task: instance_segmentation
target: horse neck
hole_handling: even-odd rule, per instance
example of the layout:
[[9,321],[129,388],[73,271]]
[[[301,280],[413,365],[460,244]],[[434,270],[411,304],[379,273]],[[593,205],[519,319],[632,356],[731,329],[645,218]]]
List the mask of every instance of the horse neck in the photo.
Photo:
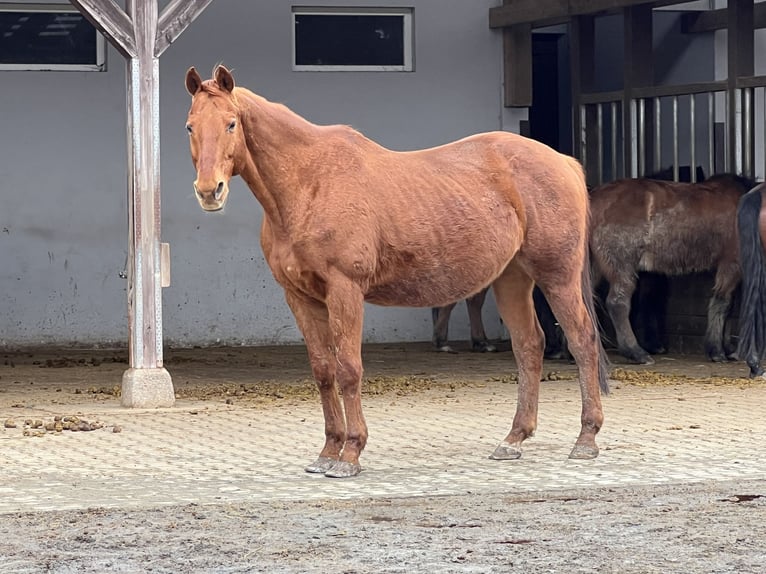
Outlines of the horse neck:
[[240,120],[245,133],[246,157],[240,174],[261,204],[275,231],[288,232],[294,222],[302,218],[305,212],[310,208],[307,202],[300,200],[305,190],[296,177],[301,165],[312,155],[310,148],[316,145],[319,127],[307,121],[280,104],[273,103],[247,90],[237,95],[240,102]]

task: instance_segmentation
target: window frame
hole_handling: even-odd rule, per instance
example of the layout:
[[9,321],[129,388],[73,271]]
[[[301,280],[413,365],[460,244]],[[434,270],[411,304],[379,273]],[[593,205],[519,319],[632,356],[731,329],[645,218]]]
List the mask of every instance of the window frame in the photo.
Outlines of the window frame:
[[[291,63],[293,71],[348,72],[362,72],[366,71],[379,72],[414,72],[414,7],[333,7],[291,6]],[[403,65],[302,65],[296,64],[296,19],[296,15],[329,16],[336,15],[359,16],[403,16]]]
[[[95,64],[77,64],[55,63],[43,64],[21,63],[0,63],[0,71],[106,71],[106,57],[107,49],[105,37],[93,26],[96,36],[95,51]],[[56,14],[54,13],[81,14],[79,10],[71,4],[37,3],[26,4],[22,3],[0,2],[0,12],[15,12],[20,14],[34,12]]]

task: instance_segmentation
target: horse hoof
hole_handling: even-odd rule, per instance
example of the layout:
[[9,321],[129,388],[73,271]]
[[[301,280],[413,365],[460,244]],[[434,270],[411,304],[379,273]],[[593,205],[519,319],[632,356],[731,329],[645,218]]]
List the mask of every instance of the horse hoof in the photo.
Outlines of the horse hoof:
[[576,444],[573,448],[569,455],[569,459],[584,460],[588,460],[596,458],[599,454],[599,450],[597,446],[593,446],[580,444]]
[[628,360],[637,364],[646,365],[651,365],[655,364],[655,361],[651,355],[647,354],[627,354],[625,355]]
[[490,459],[497,460],[516,460],[522,457],[522,451],[520,447],[514,445],[504,440],[502,443],[498,445],[493,453],[489,457]]
[[457,351],[452,348],[451,346],[447,345],[444,345],[437,347],[436,351],[441,352],[449,353],[453,354],[457,354]]
[[349,478],[358,475],[362,470],[360,465],[344,461],[335,461],[331,468],[324,473],[326,477],[333,478]]
[[474,352],[485,353],[489,353],[496,352],[497,350],[496,346],[486,342],[481,342],[483,343],[474,344],[473,347]]
[[332,458],[320,456],[311,464],[305,467],[305,472],[311,473],[324,474],[335,465],[338,461]]

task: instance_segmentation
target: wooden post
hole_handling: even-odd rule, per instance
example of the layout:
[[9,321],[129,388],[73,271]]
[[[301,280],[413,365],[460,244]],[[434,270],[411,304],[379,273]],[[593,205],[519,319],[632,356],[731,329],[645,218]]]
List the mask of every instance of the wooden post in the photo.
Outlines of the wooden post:
[[[727,88],[728,110],[727,118],[728,128],[727,137],[728,141],[728,170],[737,173],[742,172],[744,166],[743,155],[749,152],[752,158],[754,154],[753,141],[747,142],[743,136],[743,122],[748,121],[752,122],[753,118],[745,116],[737,84],[739,78],[754,75],[754,0],[728,0],[727,16],[728,84]],[[743,144],[751,146],[748,151],[742,149]],[[752,173],[745,173],[752,177]]]
[[159,57],[212,0],[172,0],[159,17],[157,0],[126,0],[124,12],[113,0],[70,0],[92,22],[127,60],[128,159],[129,165],[128,192],[129,228],[128,285],[129,368],[122,377],[122,406],[148,408],[172,406],[175,402],[171,376],[163,365],[162,310],[162,283],[169,277],[168,268],[162,269],[162,260],[169,261],[167,246],[161,245],[159,105]]
[[587,106],[585,110],[585,118],[581,113],[581,95],[595,91],[595,18],[591,15],[573,17],[569,25],[570,39],[570,59],[572,102],[573,153],[583,164],[589,186],[595,186],[599,183],[598,163],[595,159],[598,153],[597,140],[599,136],[596,123],[596,106]]
[[532,81],[532,29],[530,24],[521,24],[503,28],[504,84],[504,107],[529,107],[533,104]]
[[[651,86],[653,82],[652,9],[652,5],[641,5],[624,8],[624,74],[623,97],[623,158],[626,175],[630,177],[639,177],[644,175],[639,168],[648,165],[647,157],[640,157],[640,145],[638,139],[638,119],[633,117],[632,105],[634,100],[633,89],[637,87]],[[653,110],[649,109],[645,118],[644,130],[647,124],[653,129]],[[645,146],[645,155],[652,159],[651,146]],[[651,142],[653,132],[643,134]]]

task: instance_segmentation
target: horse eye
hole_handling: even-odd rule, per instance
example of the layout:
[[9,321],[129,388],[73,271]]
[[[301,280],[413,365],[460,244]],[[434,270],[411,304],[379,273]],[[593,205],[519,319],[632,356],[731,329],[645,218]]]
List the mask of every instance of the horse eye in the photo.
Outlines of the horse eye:
[[189,124],[187,123],[185,127],[186,127],[186,131],[190,134],[191,134],[193,130],[191,124]]
[[233,121],[228,125],[227,130],[229,133],[233,132],[236,126],[236,121]]

